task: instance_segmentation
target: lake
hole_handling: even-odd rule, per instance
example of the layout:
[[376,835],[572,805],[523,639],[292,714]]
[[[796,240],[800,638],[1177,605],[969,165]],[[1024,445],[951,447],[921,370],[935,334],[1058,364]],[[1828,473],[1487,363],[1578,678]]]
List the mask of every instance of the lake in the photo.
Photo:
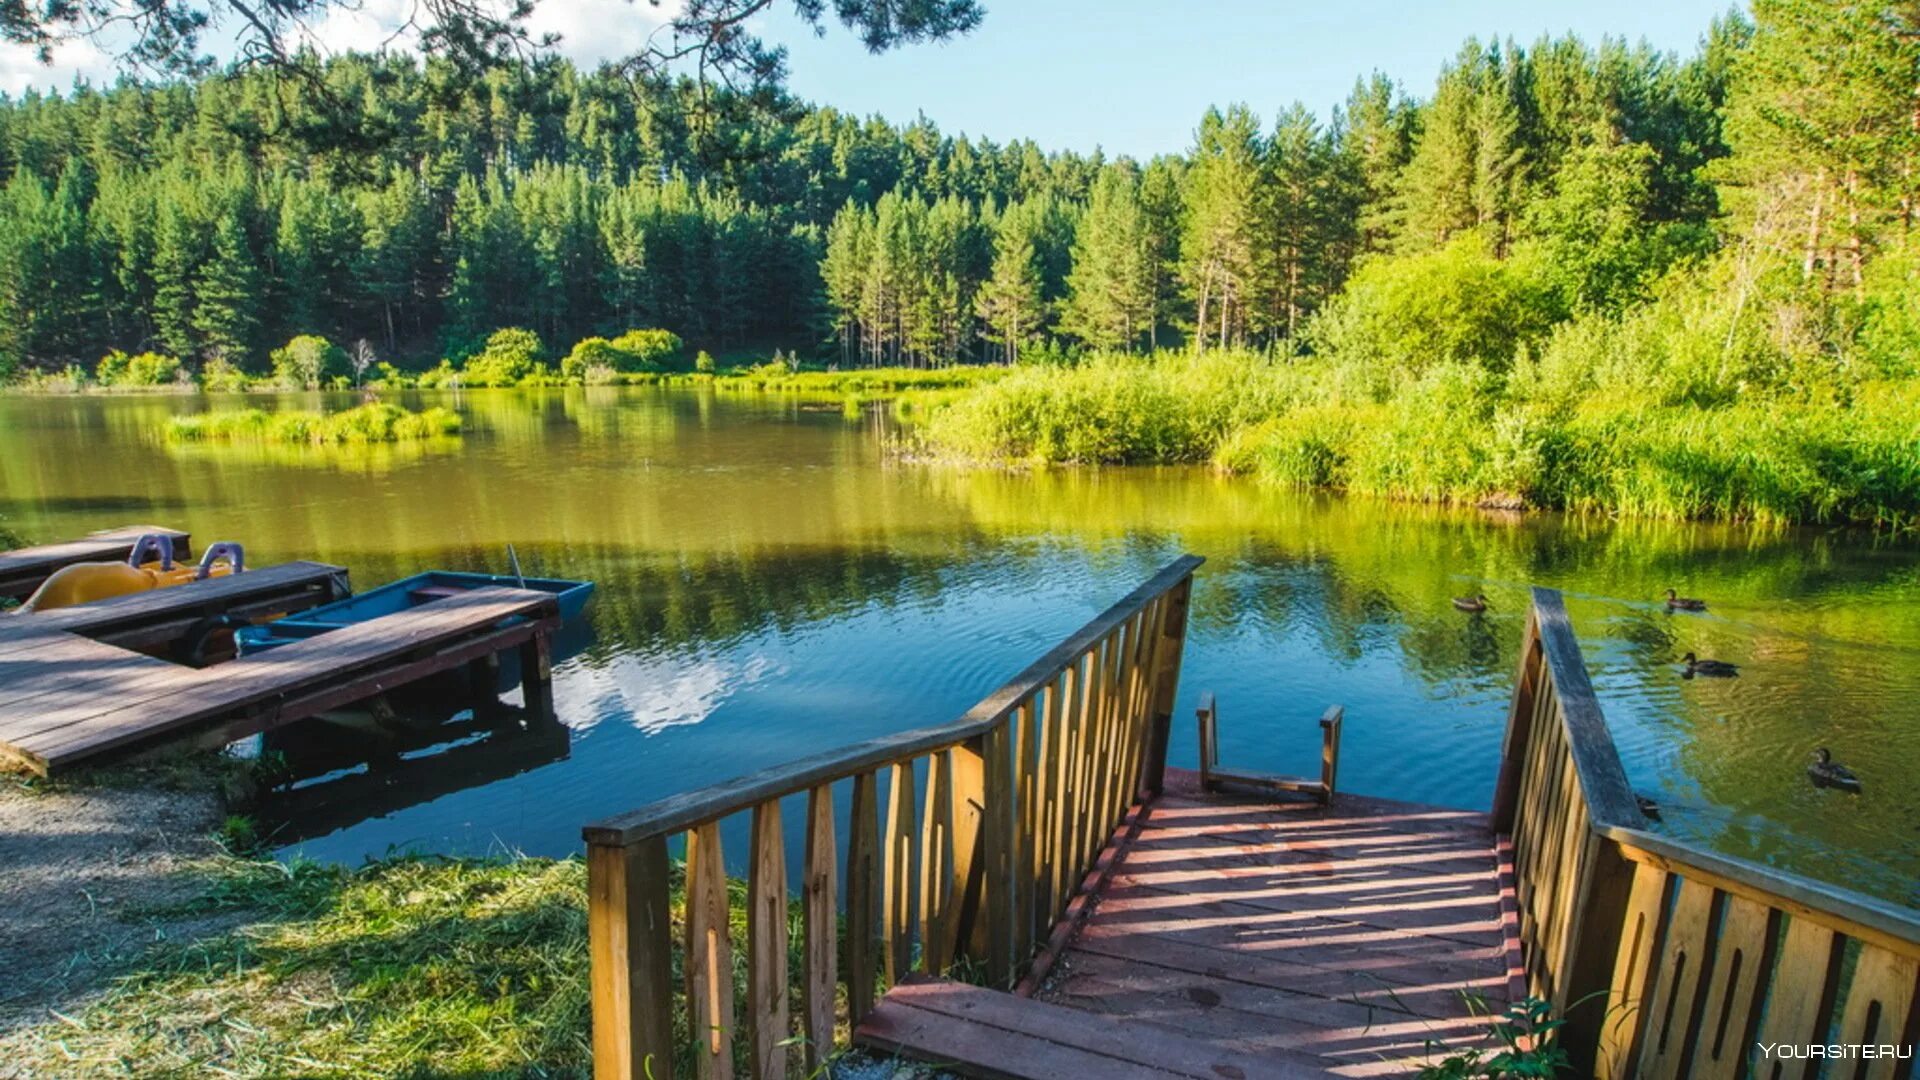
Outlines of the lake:
[[[349,862],[398,851],[564,855],[581,851],[581,824],[657,798],[884,733],[951,719],[1179,552],[1202,554],[1170,761],[1191,768],[1197,757],[1191,707],[1203,689],[1220,695],[1222,762],[1265,771],[1317,771],[1319,714],[1329,702],[1348,707],[1340,780],[1343,790],[1478,809],[1489,803],[1530,583],[1562,588],[1632,783],[1662,806],[1666,832],[1913,905],[1920,892],[1920,543],[1855,531],[1642,523],[1435,508],[1278,491],[1196,469],[1066,470],[1029,474],[904,464],[888,457],[897,429],[880,408],[856,415],[782,398],[684,390],[586,389],[393,395],[407,404],[450,403],[466,416],[466,435],[451,443],[349,450],[165,445],[156,432],[169,414],[212,408],[345,406],[351,397],[205,398],[187,396],[0,398],[0,522],[42,541],[147,520],[192,530],[197,542],[240,540],[254,565],[304,557],[347,565],[361,589],[428,567],[504,572],[510,542],[528,573],[595,579],[600,589],[555,678],[558,728],[496,738],[455,727],[369,753],[378,736],[344,730],[294,746],[306,779],[262,810],[285,854]],[[1825,745],[1864,780],[1860,797],[1812,788],[1803,770],[1813,748]],[[1678,657],[1687,650],[1744,665],[1737,680],[1681,679]],[[1661,600],[1668,586],[1711,603],[1706,614],[1668,614]],[[1484,592],[1493,607],[1477,617],[1453,610],[1449,597]]]

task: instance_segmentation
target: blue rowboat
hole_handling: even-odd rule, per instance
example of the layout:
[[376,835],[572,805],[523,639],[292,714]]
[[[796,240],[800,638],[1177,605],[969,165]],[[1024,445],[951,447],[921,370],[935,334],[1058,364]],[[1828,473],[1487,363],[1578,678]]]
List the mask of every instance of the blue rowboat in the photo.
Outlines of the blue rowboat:
[[563,627],[577,622],[595,587],[590,581],[493,575],[444,571],[430,571],[401,579],[267,624],[240,628],[235,635],[242,655],[259,652],[346,626],[407,610],[462,592],[486,586],[503,586],[552,593],[557,599]]

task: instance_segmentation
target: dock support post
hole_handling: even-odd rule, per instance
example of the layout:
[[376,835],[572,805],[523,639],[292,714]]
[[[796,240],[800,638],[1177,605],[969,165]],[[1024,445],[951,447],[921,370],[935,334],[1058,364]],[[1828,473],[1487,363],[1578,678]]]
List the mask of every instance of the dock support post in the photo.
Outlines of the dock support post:
[[551,654],[549,638],[546,633],[539,633],[520,647],[520,655],[523,695],[526,708],[532,712],[543,712],[551,709]]
[[1167,593],[1161,631],[1165,639],[1159,645],[1157,670],[1152,673],[1154,683],[1145,754],[1140,777],[1140,787],[1147,797],[1157,796],[1162,792],[1171,725],[1183,652],[1192,579],[1189,575]]

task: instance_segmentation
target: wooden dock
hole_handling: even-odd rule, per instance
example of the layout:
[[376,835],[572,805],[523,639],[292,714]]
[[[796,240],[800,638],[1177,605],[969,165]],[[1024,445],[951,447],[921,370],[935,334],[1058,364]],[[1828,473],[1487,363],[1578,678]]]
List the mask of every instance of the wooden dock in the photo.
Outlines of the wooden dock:
[[[595,1075],[603,1080],[777,1078],[824,1063],[840,1030],[875,1051],[918,1058],[964,1076],[1012,1080],[1280,1080],[1314,1076],[1407,1075],[1463,1049],[1493,1048],[1494,1025],[1506,1004],[1530,997],[1550,1006],[1568,1077],[1817,1080],[1826,1060],[1763,1057],[1762,1046],[1911,1046],[1920,1027],[1920,916],[1909,909],[1659,836],[1635,805],[1557,592],[1535,589],[1491,813],[1424,807],[1335,792],[1331,755],[1308,803],[1212,791],[1164,762],[1195,558],[1177,561],[954,722],[896,734],[664,800],[586,827]],[[782,800],[805,795],[802,918],[789,922]],[[746,909],[736,916],[720,848],[722,819],[751,815]],[[1911,1080],[1913,1060],[1886,1053],[1847,1061],[1848,1077]],[[670,903],[669,838],[686,844],[684,917]],[[746,994],[736,1002],[733,925],[745,924]],[[839,917],[839,799],[847,806],[844,919]],[[789,933],[803,970],[789,973]]]
[[317,562],[297,561],[249,570],[241,573],[140,592],[49,611],[0,619],[0,652],[8,638],[27,633],[55,631],[83,636],[95,641],[157,655],[167,653],[190,636],[202,620],[224,616],[249,620],[264,620],[321,605],[350,595],[348,572],[342,567]]
[[[41,616],[22,616],[0,643],[0,753],[45,776],[183,739],[215,746],[351,703],[416,680],[487,658],[508,648],[522,648],[523,685],[530,703],[544,707],[550,673],[548,637],[559,624],[558,604],[550,594],[507,588],[479,589],[207,668],[190,668],[83,636],[88,630],[152,635],[156,626],[177,626],[182,610],[201,610],[211,592],[227,600],[258,602],[260,595],[241,588],[247,579],[271,573],[267,569],[106,603],[62,625],[40,625]],[[119,606],[150,598],[157,605],[122,615]]]
[[157,534],[173,539],[175,560],[185,560],[191,556],[189,533],[153,525],[130,525],[94,532],[78,540],[0,552],[0,599],[24,600],[33,593],[46,578],[59,569],[80,562],[125,560],[130,554],[140,535]]

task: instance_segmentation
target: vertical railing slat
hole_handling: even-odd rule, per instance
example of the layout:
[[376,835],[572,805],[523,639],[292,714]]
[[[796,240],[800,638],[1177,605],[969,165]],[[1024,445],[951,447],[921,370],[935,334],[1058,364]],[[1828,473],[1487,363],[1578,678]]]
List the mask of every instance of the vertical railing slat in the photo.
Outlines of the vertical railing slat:
[[751,831],[752,860],[748,871],[747,932],[748,944],[747,1009],[748,1044],[752,1053],[750,1074],[758,1080],[780,1080],[786,1075],[787,1045],[790,1035],[789,988],[789,933],[784,834],[779,799],[770,799],[753,807]]
[[728,890],[718,822],[708,822],[687,833],[685,938],[683,955],[696,1077],[700,1080],[733,1080],[734,985]]
[[846,959],[845,969],[850,1023],[857,1025],[866,1017],[876,997],[876,971],[884,951],[877,946],[880,923],[885,856],[880,843],[877,774],[869,771],[854,775],[851,798],[847,868]]
[[889,985],[898,985],[910,971],[912,962],[915,824],[914,769],[911,761],[894,763],[891,767],[887,817],[884,836],[885,858],[882,938],[885,976]]
[[[805,864],[803,883],[804,923],[803,1019],[805,1039],[805,1061],[809,1075],[820,1073],[833,1052],[835,1033],[838,946],[837,853],[832,786],[823,785],[813,788],[808,795]],[[849,901],[849,937],[861,933],[853,919],[853,903]]]

